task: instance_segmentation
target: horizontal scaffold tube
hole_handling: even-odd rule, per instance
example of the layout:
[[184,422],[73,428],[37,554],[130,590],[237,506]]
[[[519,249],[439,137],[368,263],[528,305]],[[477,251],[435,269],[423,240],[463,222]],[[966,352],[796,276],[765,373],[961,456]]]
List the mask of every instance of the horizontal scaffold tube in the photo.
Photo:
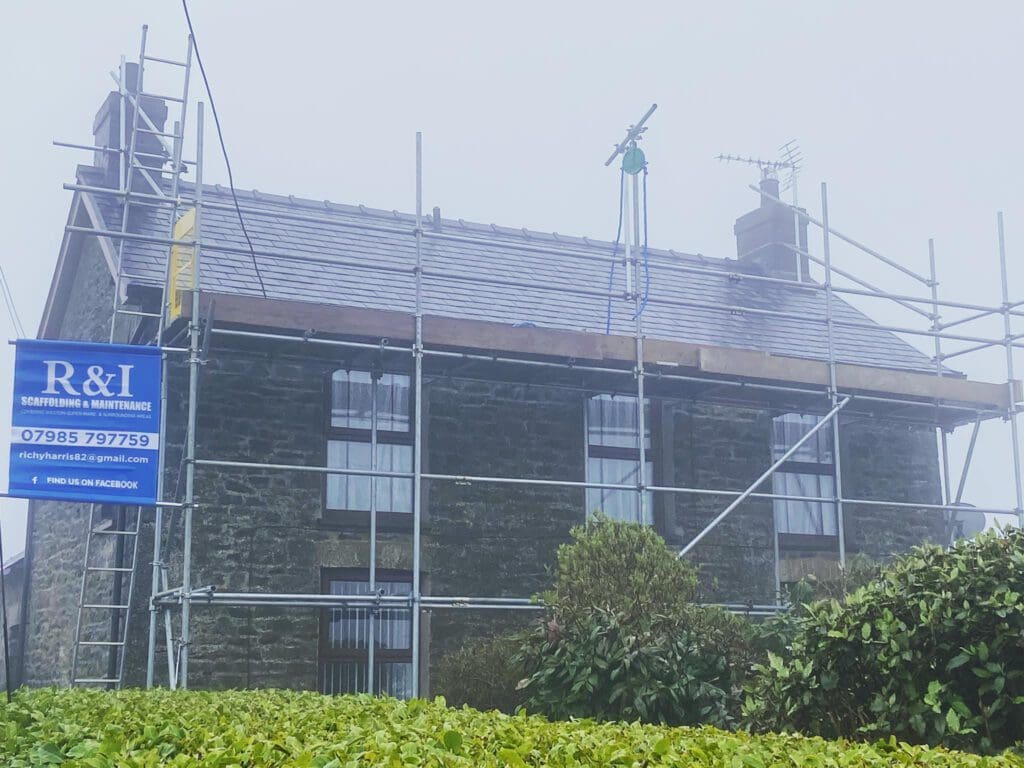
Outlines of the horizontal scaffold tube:
[[[645,486],[550,479],[423,473],[421,479],[462,483],[484,483],[628,491],[644,491],[681,494],[753,498],[760,499],[828,503],[835,503],[835,497],[811,496],[749,492],[732,490],[666,486]],[[250,469],[278,471],[292,471],[334,475],[412,479],[414,473],[383,470],[370,470],[287,464],[204,459],[196,459],[195,465],[244,470]],[[963,509],[962,505],[953,505],[849,498],[841,497],[841,503],[919,509],[948,510]],[[1012,510],[997,508],[971,508],[977,511],[1010,514]]]
[[[417,602],[412,595],[356,595],[275,593],[222,592],[208,587],[191,591],[191,600],[197,605],[286,607],[303,608],[350,608],[413,609],[418,602],[420,609],[479,609],[540,611],[545,607],[542,602],[533,598],[506,598],[430,595],[422,595]],[[764,615],[786,611],[789,605],[776,604],[711,603],[716,607],[721,607],[734,612]],[[161,593],[155,597],[155,602],[162,607],[171,607],[178,604],[182,598],[181,588]]]

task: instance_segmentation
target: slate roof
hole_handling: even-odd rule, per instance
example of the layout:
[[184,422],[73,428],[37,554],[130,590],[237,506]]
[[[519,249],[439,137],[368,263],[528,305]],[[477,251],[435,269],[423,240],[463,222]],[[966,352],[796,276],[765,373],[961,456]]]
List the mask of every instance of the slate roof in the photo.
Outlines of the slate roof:
[[[423,244],[423,309],[426,314],[513,324],[526,322],[549,328],[604,334],[609,280],[610,242],[444,219],[437,229],[427,216]],[[414,215],[247,191],[237,192],[243,211],[268,298],[413,312]],[[789,313],[805,318],[824,315],[825,293],[736,279],[737,261],[651,248],[649,302],[643,314],[644,331],[651,338],[737,348],[819,360],[827,358],[825,326],[819,322],[733,311],[727,307],[744,306]],[[219,293],[262,295],[253,265],[227,188],[204,185],[204,201],[226,207],[203,208],[201,286]],[[868,324],[868,328],[835,327],[835,343],[838,361],[871,366],[934,372],[933,361],[896,335],[876,327],[865,315],[836,297],[833,310],[838,320]],[[159,285],[164,277],[166,246],[127,241],[124,272],[138,277],[137,282]],[[165,237],[169,229],[165,208],[133,208],[131,231]],[[618,298],[612,301],[612,334],[633,334],[633,306]],[[114,196],[93,195],[107,229],[119,230],[121,207]],[[695,265],[721,274],[668,271],[665,264]],[[625,290],[621,265],[611,280],[615,293]],[[478,278],[529,283],[529,287],[480,283]],[[331,224],[304,222],[301,216],[325,217]],[[709,304],[713,307],[677,306],[672,301]],[[211,245],[237,249],[233,254],[212,250]],[[182,194],[190,198],[194,187],[183,185]]]

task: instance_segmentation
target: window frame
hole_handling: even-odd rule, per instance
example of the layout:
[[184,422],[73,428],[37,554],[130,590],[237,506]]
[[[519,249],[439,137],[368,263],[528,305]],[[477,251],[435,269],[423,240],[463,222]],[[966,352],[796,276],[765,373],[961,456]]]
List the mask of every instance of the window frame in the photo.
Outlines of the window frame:
[[[821,512],[822,531],[824,528],[826,510],[830,511],[835,524],[836,533],[814,533],[782,531],[779,527],[775,504],[787,504],[802,503],[784,499],[772,499],[772,520],[780,549],[796,551],[815,551],[826,547],[831,548],[839,538],[839,523],[838,510],[834,501],[812,502],[818,504]],[[790,459],[780,465],[773,474],[815,475],[832,478],[833,488],[836,489],[835,458],[837,446],[831,445],[829,462],[818,461],[814,462]],[[774,463],[775,437],[774,433],[776,420],[789,415],[816,417],[819,423],[823,417],[817,414],[794,411],[785,411],[772,416],[769,439]],[[832,444],[832,433],[828,432],[828,442]],[[793,446],[787,444],[786,451]]]
[[[326,665],[333,662],[362,662],[368,665],[369,659],[368,649],[358,650],[349,648],[331,649],[329,642],[330,613],[336,607],[330,607],[319,610],[317,665],[317,689],[322,693]],[[321,567],[320,594],[325,595],[332,594],[329,590],[332,581],[359,581],[369,584],[369,568],[349,567]],[[374,647],[374,666],[385,663],[412,663],[414,653],[412,631],[411,632],[413,608],[409,608],[410,645],[408,649],[389,649]],[[376,568],[376,581],[408,583],[411,593],[413,581],[411,570]],[[374,670],[368,669],[367,673],[373,676]]]
[[[591,458],[621,460],[639,464],[639,449],[635,443],[633,447],[617,446],[606,446],[590,442],[590,419],[589,408],[591,401],[602,396],[627,398],[634,402],[638,399],[636,394],[603,392],[599,391],[587,395],[583,402],[584,482],[591,482],[589,464]],[[644,421],[649,443],[645,448],[645,464],[650,465],[650,485],[658,485],[658,454],[654,446],[659,445],[660,431],[660,422],[656,415],[661,413],[656,398],[644,397],[647,416]],[[650,526],[659,531],[663,528],[656,494],[650,491],[644,491],[650,502]],[[588,521],[594,512],[588,500],[591,491],[599,491],[603,489],[584,488],[584,513]],[[635,493],[635,491],[620,491],[624,493]]]
[[[417,416],[411,374],[403,371],[383,370],[361,367],[337,367],[327,372],[323,402],[324,406],[323,429],[323,466],[329,467],[330,443],[334,441],[342,441],[371,444],[372,440],[371,429],[336,427],[333,423],[333,377],[339,370],[350,374],[356,372],[385,375],[405,376],[409,382],[409,406],[407,419],[409,427],[406,431],[385,430],[377,429],[377,444],[400,445],[409,445],[411,454],[415,452],[414,421]],[[332,526],[366,528],[370,526],[370,510],[338,509],[329,507],[329,473],[324,473],[321,483],[321,522]],[[382,531],[400,531],[411,530],[413,526],[412,501],[414,491],[410,490],[410,512],[377,511],[377,528]],[[411,489],[413,480],[409,479]]]

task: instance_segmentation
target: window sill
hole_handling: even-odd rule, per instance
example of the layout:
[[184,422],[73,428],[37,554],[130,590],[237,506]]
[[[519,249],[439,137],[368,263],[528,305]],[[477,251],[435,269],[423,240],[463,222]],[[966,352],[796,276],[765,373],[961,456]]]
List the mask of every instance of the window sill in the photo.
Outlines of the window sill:
[[778,533],[779,550],[793,551],[838,552],[838,535],[827,534],[806,534]]
[[[370,526],[370,512],[363,510],[324,510],[318,522],[321,527],[329,529],[363,530],[368,531]],[[413,515],[409,513],[391,512],[377,512],[377,532],[411,532],[413,527]]]

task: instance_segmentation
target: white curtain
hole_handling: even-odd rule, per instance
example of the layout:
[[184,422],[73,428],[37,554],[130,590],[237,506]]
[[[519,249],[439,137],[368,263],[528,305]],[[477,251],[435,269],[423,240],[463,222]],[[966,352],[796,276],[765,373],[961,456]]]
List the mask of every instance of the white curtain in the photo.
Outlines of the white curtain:
[[[838,529],[834,504],[827,502],[821,502],[775,499],[773,503],[777,532],[783,533],[827,535],[838,535]],[[773,493],[794,496],[806,496],[824,498],[832,498],[834,494],[834,482],[832,477],[828,475],[805,474],[776,472],[773,476]]]
[[[612,519],[653,525],[653,492],[645,491],[644,512],[642,520],[639,514],[638,496],[636,491],[587,488],[587,513],[599,512]],[[630,460],[589,457],[587,463],[587,474],[588,482],[631,485],[637,485],[638,461]],[[645,485],[651,485],[653,481],[653,466],[651,462],[645,462]]]

